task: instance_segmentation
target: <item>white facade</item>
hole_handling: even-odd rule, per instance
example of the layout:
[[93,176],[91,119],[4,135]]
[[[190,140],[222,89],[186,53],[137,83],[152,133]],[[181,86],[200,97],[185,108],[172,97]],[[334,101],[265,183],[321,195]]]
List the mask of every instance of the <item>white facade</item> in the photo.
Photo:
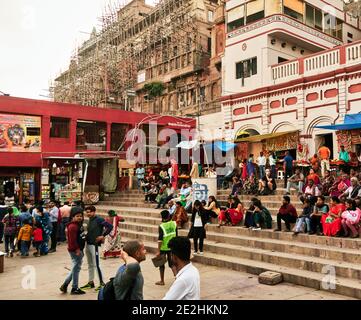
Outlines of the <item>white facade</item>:
[[[228,132],[228,137],[234,137],[238,130],[254,129],[261,134],[294,130],[300,130],[303,142],[309,143],[310,155],[318,147],[320,135],[326,135],[327,131],[313,128],[318,125],[325,125],[343,122],[344,114],[361,112],[361,42],[346,43],[361,39],[361,32],[357,27],[359,22],[344,14],[342,0],[330,1],[313,0],[307,1],[266,0],[271,9],[266,7],[263,18],[235,29],[227,33],[225,51],[222,63],[224,70],[222,108],[224,115],[224,125]],[[234,19],[238,10],[242,16],[243,11],[238,9],[248,1],[233,0],[226,2],[227,18]],[[295,10],[304,10],[303,22],[285,14],[284,5],[294,5]],[[313,11],[316,25],[316,13],[323,18],[318,21],[318,28],[311,26],[309,20],[306,25],[306,9],[310,18]],[[325,28],[330,19],[335,22],[337,17],[337,34]],[[252,70],[253,66],[247,69],[247,60],[257,58],[257,70]],[[243,72],[239,71],[237,80],[236,63],[243,62]],[[334,132],[330,131],[333,136],[334,154],[338,151]]]

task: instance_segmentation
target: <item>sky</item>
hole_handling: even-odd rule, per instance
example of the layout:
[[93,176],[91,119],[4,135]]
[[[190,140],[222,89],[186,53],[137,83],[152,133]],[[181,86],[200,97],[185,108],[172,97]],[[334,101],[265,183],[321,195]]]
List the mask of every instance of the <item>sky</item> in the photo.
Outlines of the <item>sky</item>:
[[69,66],[70,58],[80,44],[89,37],[93,27],[100,29],[101,25],[100,17],[110,5],[119,2],[115,0],[0,0],[0,91],[13,96],[44,100],[49,95],[48,88],[51,81]]

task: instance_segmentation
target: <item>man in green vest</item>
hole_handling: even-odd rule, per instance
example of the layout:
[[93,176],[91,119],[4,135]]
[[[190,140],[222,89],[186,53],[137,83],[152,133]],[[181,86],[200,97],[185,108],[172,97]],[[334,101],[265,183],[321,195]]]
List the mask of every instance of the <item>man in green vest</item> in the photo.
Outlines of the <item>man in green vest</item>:
[[[175,274],[173,270],[171,255],[171,251],[168,245],[169,241],[173,238],[177,236],[177,226],[176,222],[171,220],[171,216],[168,210],[164,210],[161,212],[162,222],[159,227],[158,247],[158,251],[157,255],[158,257],[162,256],[166,257],[168,262],[168,266],[172,269],[174,276]],[[164,280],[165,268],[165,258],[164,260],[164,264],[159,267],[161,280],[155,283],[156,285],[160,285],[164,286],[165,284]]]

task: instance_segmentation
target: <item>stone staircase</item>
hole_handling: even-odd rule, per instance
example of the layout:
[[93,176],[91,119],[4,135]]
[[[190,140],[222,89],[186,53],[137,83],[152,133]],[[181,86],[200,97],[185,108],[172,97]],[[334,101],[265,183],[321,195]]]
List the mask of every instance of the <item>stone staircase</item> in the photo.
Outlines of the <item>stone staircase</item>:
[[[254,274],[258,274],[267,270],[279,272],[283,274],[284,281],[317,289],[325,290],[335,293],[356,298],[361,298],[361,239],[335,238],[312,235],[300,234],[296,236],[288,232],[274,232],[270,230],[255,231],[242,227],[234,227],[226,226],[218,228],[216,224],[207,225],[207,237],[205,241],[204,256],[195,256],[193,260],[200,263],[243,271]],[[96,207],[99,214],[105,215],[108,209],[114,209],[127,220],[122,224],[122,239],[139,239],[143,241],[150,252],[156,252],[157,246],[158,226],[160,222],[160,210],[155,209],[155,204],[144,203],[144,195],[136,190],[112,194]],[[262,202],[272,213],[275,227],[275,218],[285,190],[279,189],[275,195],[261,197]],[[219,190],[217,196],[221,203],[226,201],[230,190]],[[291,195],[291,200],[298,210],[301,210],[301,205],[294,190]],[[239,196],[245,207],[248,208],[251,196]],[[188,235],[188,230],[180,230],[179,235]],[[328,281],[335,279],[334,287]]]

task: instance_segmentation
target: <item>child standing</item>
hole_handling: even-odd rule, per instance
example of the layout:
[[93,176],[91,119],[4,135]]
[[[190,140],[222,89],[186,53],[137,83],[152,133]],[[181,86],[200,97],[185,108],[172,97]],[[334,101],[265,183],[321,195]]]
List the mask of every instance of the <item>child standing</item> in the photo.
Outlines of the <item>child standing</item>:
[[[15,248],[14,244],[14,240],[16,235],[17,229],[17,221],[18,221],[14,215],[13,214],[13,210],[12,206],[7,208],[7,213],[3,219],[2,222],[4,225],[5,248],[6,253],[8,257],[13,257],[13,253]],[[10,251],[9,249],[10,246]]]
[[33,237],[33,244],[36,249],[36,252],[34,252],[34,256],[36,257],[40,257],[40,246],[43,240],[43,232],[39,223],[38,223],[34,226]]
[[311,200],[309,199],[304,199],[303,202],[303,210],[301,214],[298,218],[296,222],[296,225],[294,231],[294,235],[296,235],[301,232],[302,226],[305,222],[307,228],[307,232],[311,233],[311,221],[310,216],[312,213],[313,209],[311,205]]
[[32,233],[32,228],[29,223],[29,221],[25,221],[23,226],[20,229],[18,236],[18,241],[21,241],[21,257],[24,257],[29,256],[29,250]]

